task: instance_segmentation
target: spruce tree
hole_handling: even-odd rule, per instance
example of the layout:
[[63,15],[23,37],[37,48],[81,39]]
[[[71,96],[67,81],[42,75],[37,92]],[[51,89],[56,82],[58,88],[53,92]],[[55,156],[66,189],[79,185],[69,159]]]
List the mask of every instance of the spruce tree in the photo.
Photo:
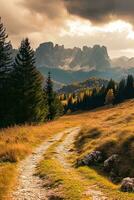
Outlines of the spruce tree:
[[134,79],[132,75],[128,75],[126,84],[125,93],[125,98],[128,99],[133,98],[134,96]]
[[45,91],[47,99],[48,109],[48,114],[47,118],[48,120],[52,120],[53,119],[55,114],[53,108],[54,97],[53,88],[53,84],[51,78],[51,74],[52,73],[48,72],[48,78],[47,78]]
[[114,80],[111,79],[108,83],[107,89],[106,90],[106,94],[111,88],[113,91],[115,95],[116,87]]
[[0,127],[4,127],[11,124],[11,112],[10,114],[11,109],[10,102],[11,102],[10,95],[11,94],[10,89],[10,75],[12,68],[12,54],[11,56],[12,48],[11,43],[7,41],[8,36],[2,22],[0,17]]
[[119,84],[117,88],[115,97],[114,102],[114,104],[117,104],[122,102],[125,98],[125,90],[126,84],[125,79],[122,79]]
[[61,115],[62,115],[63,111],[63,107],[58,97],[54,91],[53,90],[53,83],[51,79],[51,74],[49,71],[48,76],[46,83],[46,87],[44,91],[46,95],[47,99],[48,109],[48,117],[47,115],[48,120],[52,120],[57,117]]
[[35,61],[34,52],[30,45],[30,43],[28,39],[27,38],[21,42],[21,47],[20,45],[19,51],[15,59],[14,68],[12,75],[12,77],[14,81],[14,100],[15,108],[14,106],[15,119],[16,123],[25,123],[40,122],[44,121],[47,114],[47,107],[44,103],[43,91],[42,86],[42,79],[41,75],[37,70],[35,66]]

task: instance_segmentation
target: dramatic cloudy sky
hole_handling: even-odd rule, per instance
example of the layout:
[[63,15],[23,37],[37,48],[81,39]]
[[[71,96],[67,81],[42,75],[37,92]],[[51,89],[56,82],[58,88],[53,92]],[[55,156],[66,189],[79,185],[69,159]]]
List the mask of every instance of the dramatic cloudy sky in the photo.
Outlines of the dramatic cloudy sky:
[[98,44],[107,46],[110,56],[113,57],[123,56],[125,55],[130,57],[134,55],[134,0],[7,0],[0,0],[0,14],[5,25],[6,25],[10,40],[11,40],[15,48],[19,46],[20,40],[26,37],[29,37],[31,41],[34,48],[36,48],[40,43],[48,41],[53,41],[54,43],[63,44],[67,47],[72,47],[77,46],[81,47],[84,45],[93,46],[94,44]]

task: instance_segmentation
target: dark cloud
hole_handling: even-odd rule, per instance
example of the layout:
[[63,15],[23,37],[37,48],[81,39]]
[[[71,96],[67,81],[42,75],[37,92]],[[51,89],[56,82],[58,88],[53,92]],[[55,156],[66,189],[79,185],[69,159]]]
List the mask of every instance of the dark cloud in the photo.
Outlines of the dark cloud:
[[117,18],[119,19],[119,18],[124,20],[124,19],[129,21],[133,23],[134,13],[134,0],[64,0],[64,3],[67,9],[70,14],[76,15],[83,18],[88,19],[95,23],[104,23]]
[[20,5],[22,5],[32,13],[35,15],[38,14],[42,16],[46,16],[49,20],[53,20],[55,22],[64,23],[65,19],[68,17],[67,12],[72,15],[75,16],[81,17],[89,20],[94,23],[105,23],[109,22],[113,20],[120,19],[131,22],[133,25],[134,19],[134,0],[22,0]]
[[53,19],[55,20],[59,18],[59,19],[62,18],[65,11],[63,1],[59,0],[23,0],[21,3],[24,7],[28,9],[32,12],[37,14],[37,13],[48,17],[49,19]]
[[[115,29],[111,31],[112,28],[107,30],[103,24],[100,24],[96,29],[96,23],[105,23],[109,22],[112,20],[120,19],[131,22],[131,24],[134,24],[134,0],[14,0],[10,1],[0,0],[1,4],[0,9],[0,14],[9,34],[10,39],[11,39],[14,46],[18,47],[22,38],[29,37],[31,41],[34,48],[36,48],[40,43],[48,41],[53,41],[54,43],[65,44],[66,47],[81,46],[86,45],[90,46],[95,44],[99,44],[107,46],[112,55],[122,55],[122,51],[123,53],[129,56],[131,50],[131,55],[134,54],[133,46],[134,48],[134,34],[132,31],[132,26],[126,24],[122,30],[119,22],[119,31]],[[89,19],[93,23],[92,25],[85,20],[83,19]],[[78,34],[81,32],[82,28],[83,28],[82,34]],[[118,24],[114,27],[118,28]],[[85,30],[87,25],[87,30]]]

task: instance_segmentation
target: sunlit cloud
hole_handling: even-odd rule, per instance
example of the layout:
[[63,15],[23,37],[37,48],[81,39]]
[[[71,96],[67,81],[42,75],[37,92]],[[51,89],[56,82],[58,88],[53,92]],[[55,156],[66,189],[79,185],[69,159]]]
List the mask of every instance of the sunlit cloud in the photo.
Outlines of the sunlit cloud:
[[116,32],[120,33],[125,31],[126,32],[128,33],[128,38],[130,38],[134,36],[133,34],[134,34],[133,28],[131,24],[121,20],[119,20],[109,23],[106,25],[100,26],[96,26],[92,25],[89,21],[80,20],[76,20],[74,21],[68,20],[66,23],[67,28],[68,26],[67,30],[63,29],[61,31],[60,35],[62,36],[66,35],[75,36],[73,35],[85,36],[87,34],[93,34],[97,32],[104,33],[112,33]]
[[[25,0],[12,0],[7,3],[5,0],[1,0],[1,4],[0,11],[2,19],[6,27],[7,27],[7,31],[12,42],[14,47],[17,48],[20,44],[21,39],[28,37],[30,38],[33,47],[37,48],[40,43],[51,41],[55,43],[64,44],[66,48],[76,46],[81,47],[85,45],[89,46],[93,46],[94,44],[98,44],[107,46],[110,56],[114,57],[119,56],[126,54],[126,56],[134,55],[134,34],[133,23],[132,23],[124,18],[116,18],[111,21],[106,21],[106,23],[95,23],[87,17],[81,18],[81,17],[68,12],[64,6],[63,1],[59,0],[38,0],[40,1],[32,0],[27,1]],[[78,2],[81,3],[81,1]]]

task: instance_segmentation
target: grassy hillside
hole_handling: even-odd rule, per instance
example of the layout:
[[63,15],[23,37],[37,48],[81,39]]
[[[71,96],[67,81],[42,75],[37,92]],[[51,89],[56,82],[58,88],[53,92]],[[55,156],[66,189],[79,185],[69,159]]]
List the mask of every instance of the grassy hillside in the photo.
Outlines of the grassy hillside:
[[[97,110],[92,112],[88,115],[89,119],[89,124],[86,124],[76,138],[75,143],[75,149],[78,160],[83,160],[84,156],[95,150],[100,151],[103,153],[105,160],[114,154],[118,154],[119,158],[118,164],[111,174],[108,172],[106,172],[103,166],[103,162],[97,165],[90,167],[79,167],[78,170],[87,178],[93,183],[98,185],[98,187],[102,189],[105,193],[108,193],[109,199],[134,199],[133,194],[126,194],[119,191],[120,186],[119,185],[121,180],[126,177],[134,177],[134,129],[134,110],[133,108],[134,104],[134,100],[126,102],[115,107],[100,109],[102,110]],[[119,174],[116,178],[114,170],[116,170],[116,173]],[[116,181],[117,183],[113,185],[112,181]],[[112,175],[115,175],[114,180],[112,176]],[[74,158],[74,162],[76,162],[76,158]]]
[[105,158],[107,158],[112,155],[116,154],[120,155],[121,159],[120,163],[119,164],[120,174],[123,178],[128,176],[133,177],[134,175],[134,157],[133,159],[134,151],[134,110],[133,108],[134,104],[133,100],[128,102],[117,106],[118,107],[106,109],[100,111],[94,112],[92,112],[92,117],[90,121],[90,124],[83,128],[79,135],[78,135],[76,139],[75,146],[78,153],[79,151],[79,156],[82,157],[93,150],[98,150],[102,152]]
[[77,83],[69,84],[71,85],[64,86],[59,90],[57,91],[61,94],[72,93],[77,93],[84,90],[85,89],[91,88],[89,89],[95,88],[99,88],[103,86],[105,86],[105,88],[108,84],[108,80],[99,78],[92,77],[90,78],[85,81]]
[[9,128],[1,130],[0,131],[0,200],[9,200],[10,198],[10,191],[14,186],[16,181],[17,173],[17,163],[32,152],[32,149],[39,145],[39,144],[52,135],[69,127],[72,126],[72,122],[71,124],[67,121],[63,119],[52,122],[36,126],[27,126],[29,125],[21,126],[17,126],[13,128]]
[[[53,122],[37,126],[27,126],[17,127],[5,129],[0,131],[0,199],[10,199],[6,196],[15,183],[17,173],[16,166],[17,162],[19,161],[31,152],[33,148],[46,139],[51,136],[51,135],[70,127],[81,126],[83,128],[80,134],[76,139],[75,144],[75,150],[73,158],[72,158],[75,163],[76,161],[76,155],[78,159],[91,151],[98,148],[104,151],[108,156],[116,152],[121,154],[124,161],[120,167],[122,171],[126,173],[124,176],[133,175],[133,158],[134,136],[134,100],[129,101],[114,107],[106,107],[88,112],[82,113],[76,113],[72,115],[67,115]],[[77,170],[87,179],[89,179],[89,183],[97,185],[97,187],[101,188],[105,193],[109,193],[115,199],[134,199],[133,194],[127,194],[123,193],[118,190],[119,186],[111,183],[108,178],[94,169],[89,168],[85,167],[81,167]]]
[[[129,101],[114,107],[110,106],[88,112],[82,113],[77,113],[63,117],[62,119],[70,121],[82,127],[82,129],[78,136],[76,136],[74,144],[73,151],[70,158],[68,158],[71,162],[75,164],[77,159],[80,159],[92,151],[97,149],[103,151],[106,157],[111,156],[114,152],[120,154],[121,158],[121,164],[118,166],[124,176],[133,176],[133,152],[134,122],[134,110],[133,108],[134,104],[134,100]],[[107,175],[102,172],[100,166],[95,168],[85,166],[77,168],[74,168],[68,173],[58,162],[55,156],[56,147],[52,147],[52,148],[44,158],[39,167],[39,173],[42,177],[46,177],[52,181],[52,185],[56,184],[59,179],[62,186],[62,192],[60,187],[59,190],[62,196],[66,199],[73,199],[73,197],[79,200],[83,198],[81,193],[79,194],[75,192],[79,186],[79,191],[82,191],[87,185],[92,187],[93,185],[98,190],[102,191],[110,200],[134,200],[134,195],[130,193],[124,193],[120,191],[120,184],[114,184]],[[70,174],[74,174],[74,169],[75,169],[75,177],[81,181],[74,183],[74,179],[70,178]],[[66,182],[68,180],[70,180],[70,187],[67,187]],[[72,183],[74,188],[72,191]],[[82,178],[82,183],[79,174]]]
[[[95,77],[105,79],[110,79],[112,78],[117,81],[121,79],[123,77],[124,71],[123,69],[117,68],[111,68],[107,70],[97,71],[98,70],[93,70],[88,72],[80,70],[78,71],[62,70],[64,69],[55,68],[39,67],[38,69],[42,74],[42,75],[46,77],[49,71],[51,71],[54,82],[55,81],[62,84],[71,84],[75,82],[80,82],[85,80],[91,77]],[[133,74],[132,72],[131,74]]]

